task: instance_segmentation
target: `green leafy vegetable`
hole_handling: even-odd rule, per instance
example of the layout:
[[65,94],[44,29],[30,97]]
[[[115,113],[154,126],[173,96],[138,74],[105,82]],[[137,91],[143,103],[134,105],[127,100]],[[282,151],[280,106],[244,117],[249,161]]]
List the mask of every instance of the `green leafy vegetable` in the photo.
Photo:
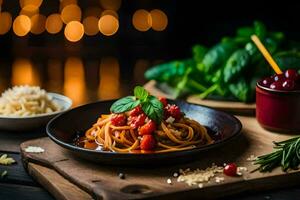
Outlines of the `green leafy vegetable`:
[[110,109],[112,113],[121,113],[129,111],[140,105],[141,105],[142,109],[148,117],[158,123],[162,120],[163,116],[163,106],[161,102],[155,97],[149,94],[144,88],[140,86],[136,86],[134,89],[134,95],[136,96],[128,96],[120,99],[113,103],[113,104]]
[[229,89],[232,94],[239,100],[243,102],[247,102],[253,100],[251,99],[252,97],[251,92],[252,92],[247,83],[245,79],[244,78],[240,78],[237,82],[231,83],[229,85]]
[[291,69],[299,69],[300,65],[300,52],[294,51],[290,51],[286,52],[280,52],[276,54],[275,54],[274,58],[275,60],[282,70]]
[[263,23],[259,21],[255,21],[254,24],[254,33],[262,40],[266,37],[267,33],[267,31],[265,25]]
[[137,99],[133,96],[129,96],[122,98],[113,103],[110,109],[112,113],[122,113],[131,110],[140,104],[140,100],[135,100]]
[[250,56],[248,52],[244,49],[239,49],[233,53],[227,61],[224,70],[224,82],[227,83],[232,80],[239,76],[242,71],[250,64]]
[[262,172],[266,172],[271,171],[275,168],[277,167],[281,167],[283,171],[286,171],[290,169],[298,169],[298,167],[300,163],[300,138],[299,136],[284,141],[278,142],[273,142],[275,146],[273,147],[275,151],[271,153],[264,155],[260,156],[255,160],[254,164],[260,166],[254,171],[258,170]]
[[193,53],[193,58],[198,64],[198,62],[202,62],[203,59],[207,51],[207,48],[201,45],[195,45],[195,47],[194,45],[192,49]]

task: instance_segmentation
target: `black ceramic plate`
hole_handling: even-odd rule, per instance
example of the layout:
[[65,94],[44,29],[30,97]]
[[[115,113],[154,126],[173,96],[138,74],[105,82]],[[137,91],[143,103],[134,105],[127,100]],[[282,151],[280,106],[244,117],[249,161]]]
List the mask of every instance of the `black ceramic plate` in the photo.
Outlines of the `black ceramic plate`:
[[187,103],[182,101],[174,101],[188,117],[196,120],[208,128],[210,134],[216,141],[215,143],[195,148],[195,149],[181,151],[162,153],[139,154],[110,152],[104,151],[89,150],[74,145],[73,141],[77,134],[86,130],[93,124],[95,123],[100,114],[110,113],[109,112],[110,107],[114,101],[102,101],[81,106],[68,111],[56,117],[49,122],[46,129],[49,137],[59,145],[69,150],[77,156],[96,162],[116,165],[143,165],[157,163],[168,163],[183,162],[194,159],[192,157],[205,150],[216,147],[227,142],[235,136],[239,134],[242,126],[239,120],[233,116],[229,114],[206,107]]

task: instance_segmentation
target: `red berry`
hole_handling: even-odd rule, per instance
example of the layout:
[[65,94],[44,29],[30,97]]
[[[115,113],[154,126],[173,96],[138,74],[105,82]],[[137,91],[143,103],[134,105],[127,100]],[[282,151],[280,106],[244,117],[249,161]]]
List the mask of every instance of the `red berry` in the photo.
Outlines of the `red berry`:
[[156,129],[156,125],[154,121],[151,120],[148,122],[139,129],[139,135],[149,135],[153,133]]
[[141,150],[152,150],[154,149],[156,145],[156,141],[155,138],[151,135],[144,135],[142,138],[140,145]]
[[159,100],[163,105],[163,107],[166,107],[168,104],[167,99],[164,97],[160,97]]
[[144,125],[146,117],[146,115],[145,114],[141,114],[137,116],[130,116],[128,120],[129,121],[128,124],[133,128],[137,128],[143,125]]
[[113,114],[113,115],[110,120],[112,125],[117,126],[122,126],[126,125],[126,116],[123,114]]
[[294,90],[295,86],[295,84],[294,80],[289,80],[289,79],[285,81],[282,83],[282,86],[285,91],[286,90]]
[[138,106],[136,107],[132,110],[130,112],[130,116],[138,116],[138,115],[143,113],[143,111],[141,107],[142,106]]
[[224,168],[223,173],[227,175],[228,176],[236,176],[237,174],[237,165],[234,163],[229,163],[231,164],[227,164]]
[[278,74],[274,76],[274,81],[280,81],[285,79],[285,78],[284,74]]
[[284,74],[287,79],[295,80],[299,79],[299,75],[296,70],[292,69],[287,69],[289,70],[286,70]]
[[282,90],[283,89],[282,82],[283,81],[277,81],[273,82],[270,86],[271,89]]
[[182,114],[179,107],[177,105],[173,104],[174,105],[168,105],[166,109],[168,114],[174,118],[176,119],[180,119],[182,115]]

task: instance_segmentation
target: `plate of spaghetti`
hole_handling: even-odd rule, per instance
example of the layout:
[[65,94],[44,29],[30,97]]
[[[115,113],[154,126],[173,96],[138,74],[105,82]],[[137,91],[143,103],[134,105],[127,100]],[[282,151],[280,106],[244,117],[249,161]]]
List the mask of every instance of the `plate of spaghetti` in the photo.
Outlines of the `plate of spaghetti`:
[[47,133],[52,140],[61,146],[70,150],[78,156],[90,160],[110,164],[124,164],[128,165],[145,164],[153,164],[153,161],[161,161],[170,163],[187,161],[192,159],[202,151],[219,146],[238,135],[242,127],[240,121],[232,115],[206,107],[187,103],[182,101],[167,100],[166,98],[160,98],[150,95],[144,88],[137,86],[134,90],[134,96],[128,96],[115,101],[112,100],[93,103],[78,107],[66,112],[50,121],[47,126]]

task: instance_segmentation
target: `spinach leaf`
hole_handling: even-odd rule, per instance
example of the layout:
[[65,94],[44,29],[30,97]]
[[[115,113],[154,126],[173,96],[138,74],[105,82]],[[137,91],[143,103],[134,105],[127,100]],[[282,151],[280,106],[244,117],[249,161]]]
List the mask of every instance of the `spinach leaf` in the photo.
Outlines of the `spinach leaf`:
[[201,45],[197,44],[198,45],[193,46],[192,50],[193,54],[193,59],[198,63],[202,62],[203,59],[207,51],[207,48]]
[[266,37],[267,33],[266,27],[263,23],[259,21],[255,21],[254,24],[254,33],[262,40]]
[[141,101],[145,101],[147,98],[149,94],[144,88],[140,86],[136,86],[134,89],[134,93],[135,97],[139,99]]
[[251,35],[255,34],[254,33],[254,29],[251,27],[241,27],[237,29],[237,36],[246,38],[250,39]]
[[240,50],[235,51],[230,57],[226,63],[223,74],[225,84],[231,81],[240,75],[241,72],[249,65],[250,61],[250,56],[248,52],[244,49],[240,49]]
[[224,43],[220,43],[210,49],[205,55],[201,64],[198,64],[197,67],[200,71],[208,73],[213,71],[224,64],[224,63],[228,58],[231,54],[232,52],[236,50],[236,46],[235,43],[230,42],[226,42]]
[[252,92],[249,84],[247,84],[246,80],[244,78],[240,78],[239,80],[234,83],[230,83],[229,85],[229,89],[230,91],[234,96],[236,98],[240,101],[245,102],[249,102],[254,99],[253,98]]

